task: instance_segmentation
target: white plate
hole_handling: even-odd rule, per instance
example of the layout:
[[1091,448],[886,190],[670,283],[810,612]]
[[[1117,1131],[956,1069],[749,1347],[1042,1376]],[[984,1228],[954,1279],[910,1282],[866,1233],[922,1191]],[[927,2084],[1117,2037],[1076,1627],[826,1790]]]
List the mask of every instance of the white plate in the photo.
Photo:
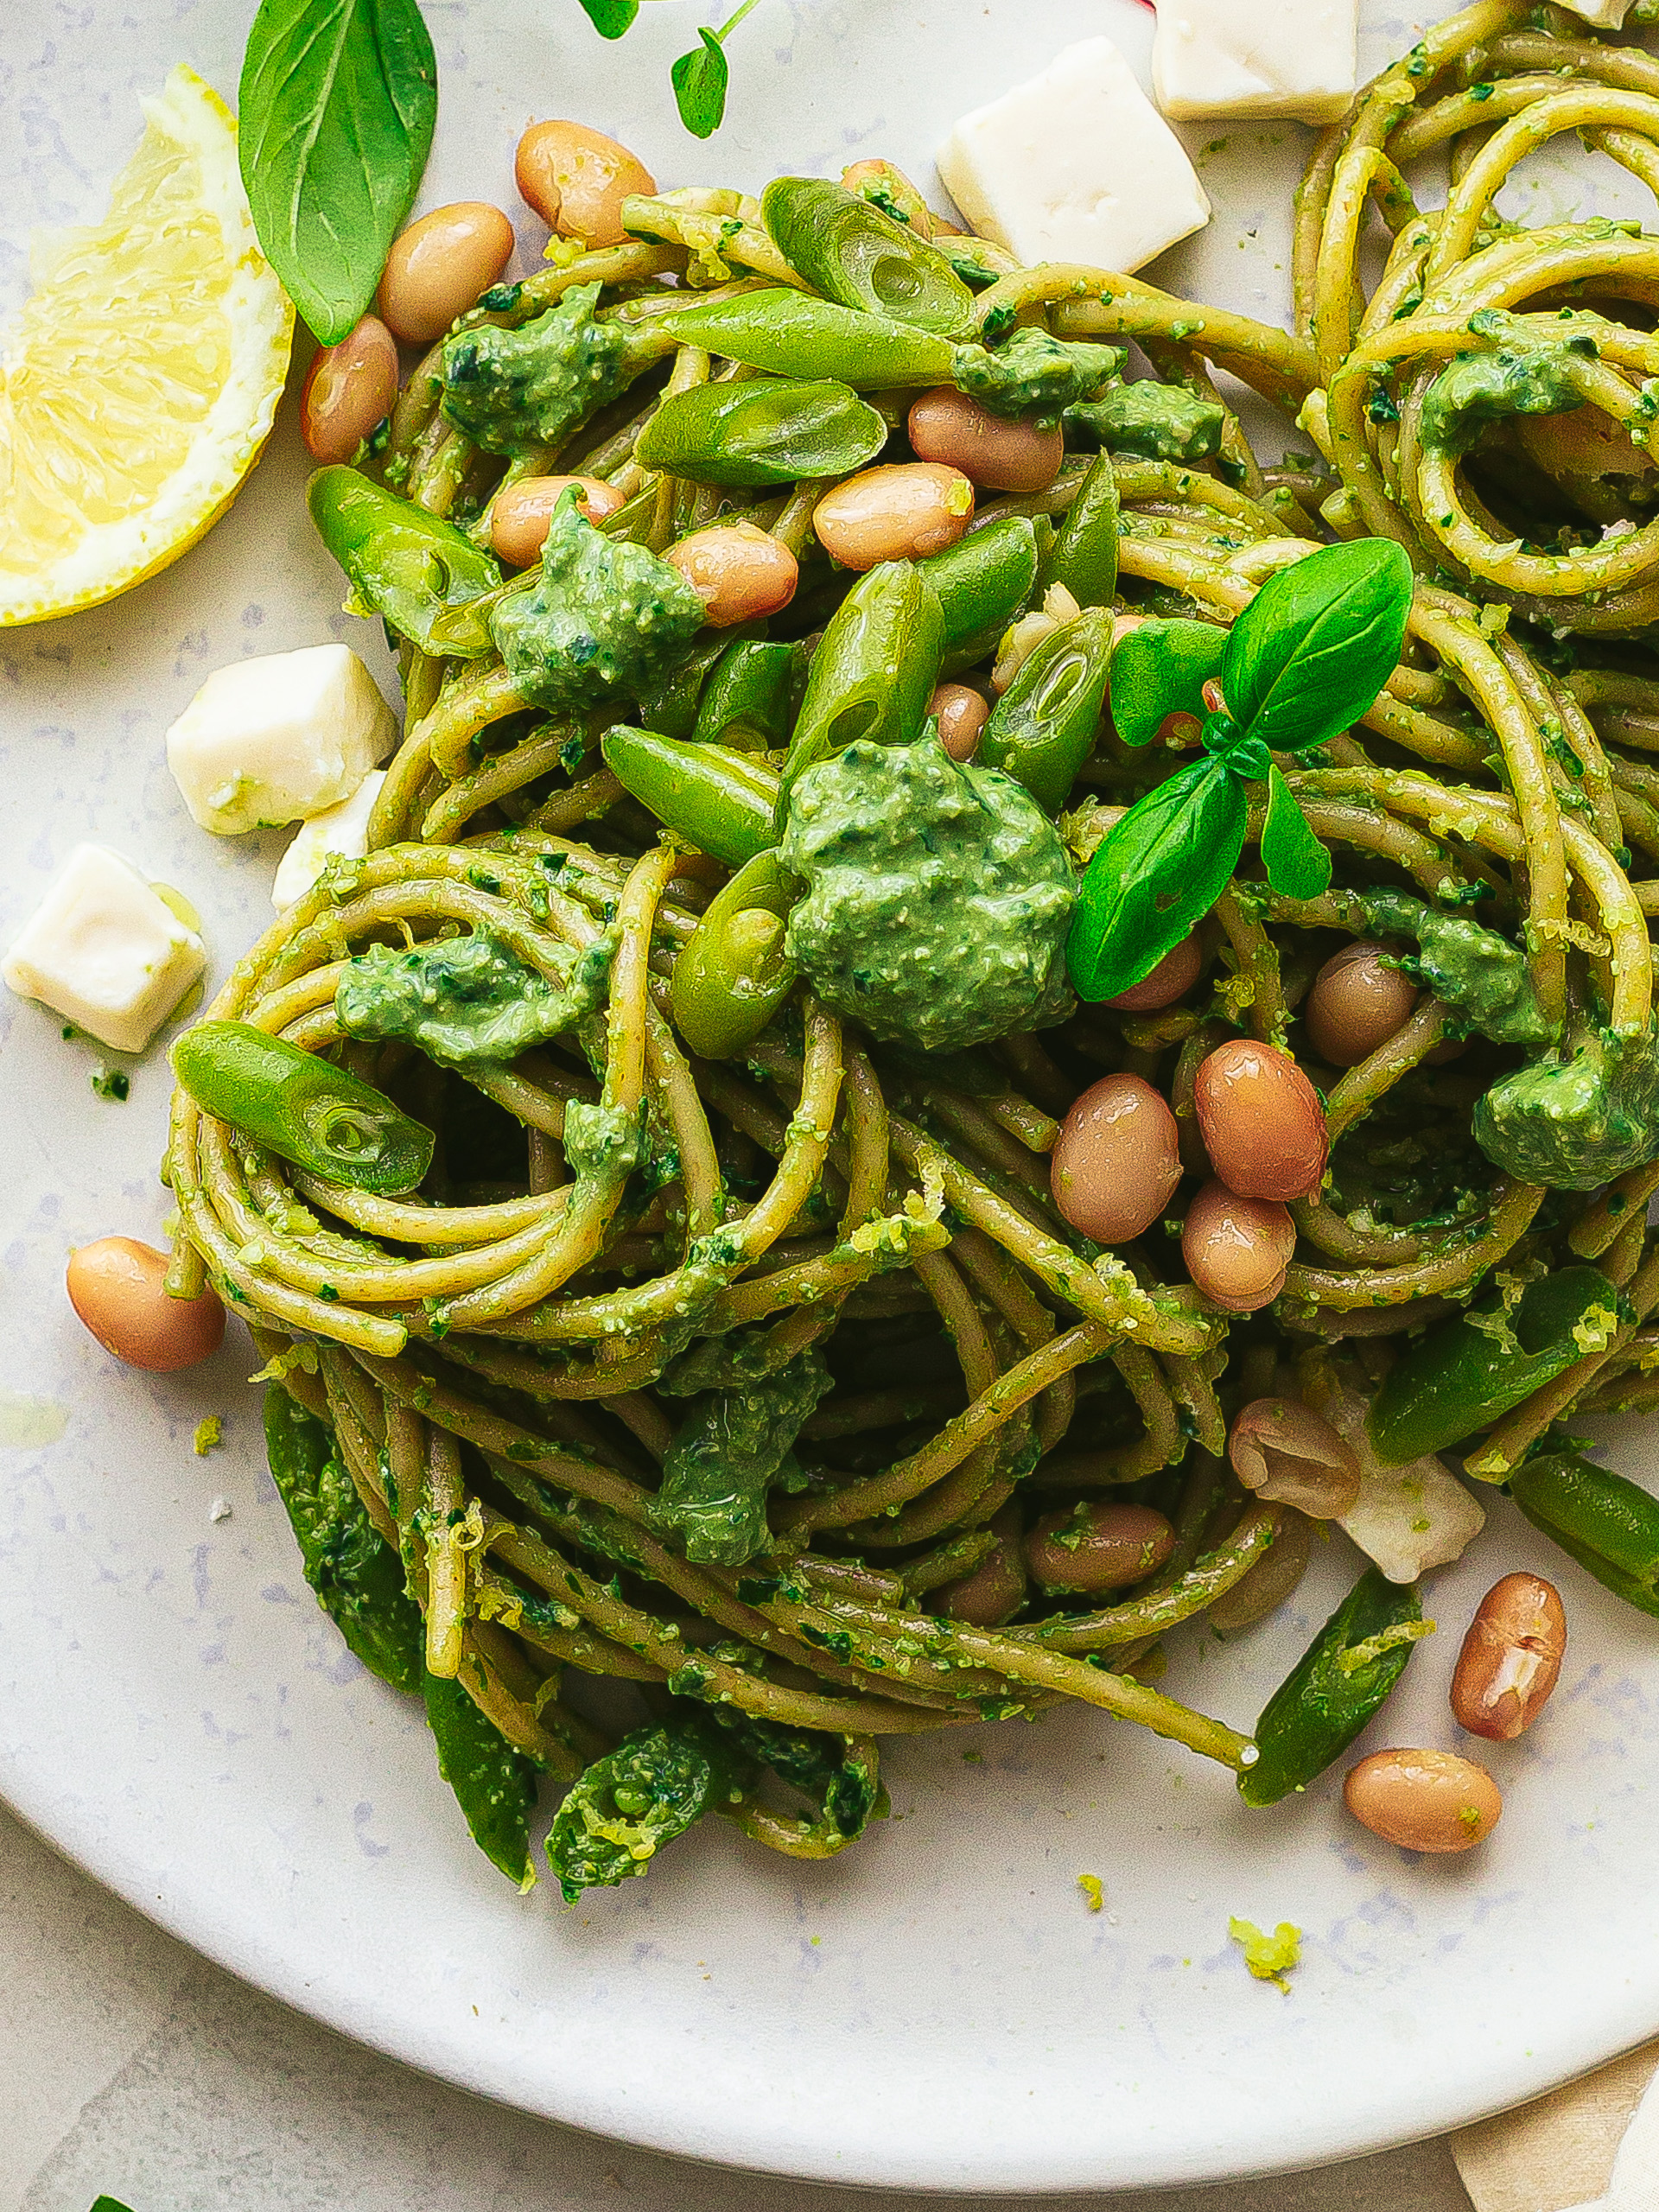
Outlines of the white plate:
[[[894,1748],[893,1816],[842,1860],[801,1870],[709,1822],[639,1881],[566,1910],[549,1885],[520,1900],[470,1847],[416,1711],[361,1673],[311,1599],[261,1457],[245,1339],[198,1373],[154,1386],[105,1360],[67,1312],[60,1284],[67,1247],[112,1230],[156,1236],[165,1207],[155,1176],[168,1081],[159,1057],[143,1065],[125,1108],[92,1096],[89,1054],[38,1009],[4,998],[2,1384],[65,1409],[65,1433],[47,1448],[0,1448],[0,1788],[20,1814],[112,1889],[219,1961],[353,2036],[511,2103],[671,2151],[824,2178],[906,2186],[1032,2190],[1216,2179],[1361,2152],[1522,2099],[1650,2034],[1659,2021],[1650,1787],[1659,1710],[1653,1626],[1601,1595],[1497,1501],[1488,1534],[1432,1597],[1451,1631],[1422,1651],[1385,1724],[1389,1739],[1450,1744],[1446,1687],[1460,1625],[1498,1571],[1533,1564],[1564,1583],[1574,1634],[1561,1690],[1530,1738],[1492,1756],[1510,1808],[1491,1845],[1455,1864],[1415,1863],[1343,1820],[1330,1782],[1273,1814],[1246,1815],[1219,1770],[1084,1712]],[[511,207],[511,149],[531,113],[575,111],[632,140],[664,180],[760,181],[885,150],[923,175],[944,124],[1080,35],[1108,29],[1145,68],[1151,18],[1127,0],[768,0],[735,37],[732,123],[709,148],[678,132],[663,81],[695,18],[686,8],[651,9],[623,48],[601,47],[569,0],[480,0],[429,10],[442,57],[443,118],[427,200],[486,195]],[[208,669],[238,654],[370,632],[337,613],[341,583],[309,531],[291,410],[236,511],[188,559],[114,608],[0,639],[0,942],[77,837],[115,843],[200,902],[219,972],[262,925],[278,838],[219,843],[193,830],[161,762],[161,734]],[[134,96],[182,57],[233,93],[243,0],[68,12],[26,0],[0,29],[0,203],[10,223],[0,282],[22,296],[21,216],[55,224],[95,213],[137,124]],[[1166,280],[1261,313],[1279,311],[1289,198],[1306,133],[1229,127],[1206,170],[1217,220]],[[1355,1566],[1338,1539],[1292,1610],[1237,1647],[1188,1638],[1171,1671],[1173,1688],[1244,1726]],[[1307,1931],[1293,1996],[1249,1980],[1225,1932],[1230,1914]],[[1370,58],[1400,49],[1414,28],[1372,11]],[[191,1433],[205,1413],[224,1416],[225,1449],[198,1460]],[[1106,1912],[1091,1915],[1076,1883],[1084,1871],[1104,1881]],[[1548,213],[1567,190],[1565,168],[1541,180]]]

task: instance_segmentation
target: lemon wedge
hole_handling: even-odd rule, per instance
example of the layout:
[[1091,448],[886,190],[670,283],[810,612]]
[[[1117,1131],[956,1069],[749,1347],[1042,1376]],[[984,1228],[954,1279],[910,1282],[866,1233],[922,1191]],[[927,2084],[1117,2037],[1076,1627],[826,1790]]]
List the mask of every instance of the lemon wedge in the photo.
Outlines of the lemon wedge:
[[142,102],[148,128],[133,157],[116,181],[104,222],[60,234],[35,256],[35,291],[22,309],[0,364],[0,626],[47,620],[104,601],[166,567],[198,540],[231,502],[268,437],[287,369],[294,310],[257,244],[238,169],[235,118],[211,87],[187,67],[176,67],[159,96]]

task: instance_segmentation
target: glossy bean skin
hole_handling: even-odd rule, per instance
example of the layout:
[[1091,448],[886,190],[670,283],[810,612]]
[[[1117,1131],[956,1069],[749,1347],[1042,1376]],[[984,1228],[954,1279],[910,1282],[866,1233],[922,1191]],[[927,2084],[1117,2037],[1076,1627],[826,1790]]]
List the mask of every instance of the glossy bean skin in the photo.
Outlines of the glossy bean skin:
[[1359,940],[1337,952],[1319,970],[1303,1011],[1309,1038],[1319,1057],[1333,1066],[1346,1068],[1358,1065],[1395,1033],[1413,1013],[1419,996],[1418,988],[1395,966],[1387,965],[1384,947]]
[[1099,1243],[1114,1243],[1138,1236],[1162,1214],[1181,1177],[1178,1124],[1165,1098],[1138,1076],[1120,1073],[1105,1077],[1084,1090],[1068,1111],[1051,1156],[1051,1183],[1055,1203],[1065,1220]]
[[948,681],[937,686],[928,703],[928,714],[937,721],[940,740],[948,755],[963,763],[973,759],[991,709],[981,693],[969,686]]
[[1149,1506],[1129,1503],[1090,1503],[1047,1514],[1037,1522],[1024,1540],[1025,1560],[1033,1580],[1048,1592],[1095,1594],[1128,1586],[1156,1571],[1174,1549],[1174,1531],[1165,1516]]
[[1403,1848],[1438,1854],[1460,1853],[1484,1840],[1500,1819],[1503,1803],[1497,1784],[1483,1767],[1450,1753],[1428,1749],[1391,1748],[1372,1754],[1349,1772],[1343,1794],[1349,1812],[1371,1832]]
[[1182,1237],[1183,1257],[1191,1280],[1205,1296],[1224,1311],[1243,1313],[1257,1311],[1279,1295],[1295,1242],[1295,1225],[1284,1205],[1244,1196],[1215,1178],[1200,1188],[1188,1207]]
[[909,440],[918,460],[943,464],[966,474],[976,486],[984,489],[1029,493],[1045,490],[1055,480],[1065,456],[1064,435],[1058,424],[1045,430],[1033,423],[999,417],[954,387],[938,386],[924,392],[912,404],[907,420]]
[[558,498],[573,486],[578,490],[581,512],[595,524],[616,512],[624,503],[622,493],[600,480],[585,476],[556,475],[523,478],[504,488],[492,504],[490,512],[491,547],[499,559],[512,567],[524,568],[539,559]]
[[387,257],[378,295],[379,315],[394,335],[407,343],[429,343],[444,334],[456,318],[499,277],[513,250],[514,235],[506,214],[489,203],[460,202],[435,209],[410,226],[395,241]]
[[782,610],[793,598],[798,580],[798,566],[793,553],[779,539],[752,523],[719,524],[694,533],[670,546],[663,557],[680,572],[703,601],[706,621],[719,629],[763,618]]
[[941,1587],[927,1605],[945,1618],[984,1628],[1000,1627],[1024,1605],[1028,1593],[1028,1584],[1021,1544],[1019,1507],[1011,1505],[1003,1507],[989,1525],[997,1540],[995,1548],[971,1573]]
[[570,120],[551,119],[531,125],[519,140],[515,162],[515,181],[525,202],[556,233],[583,239],[589,247],[616,246],[626,242],[621,219],[622,201],[634,194],[654,195],[658,188],[651,174],[628,149],[604,135]]
[[173,1372],[200,1363],[219,1348],[225,1331],[226,1310],[211,1290],[189,1301],[170,1298],[165,1290],[168,1255],[135,1239],[112,1236],[77,1249],[69,1261],[65,1281],[68,1295],[78,1318],[109,1353],[128,1364],[152,1372]]
[[396,342],[379,318],[366,314],[346,336],[334,346],[321,348],[313,358],[303,383],[300,410],[302,434],[310,455],[324,465],[351,461],[363,442],[391,411],[397,397],[399,367]]
[[1196,932],[1173,948],[1141,981],[1122,993],[1103,1002],[1109,1008],[1136,1013],[1160,1010],[1181,999],[1197,980],[1204,963],[1203,945]]
[[1313,1523],[1306,1516],[1288,1509],[1281,1516],[1273,1543],[1241,1579],[1205,1610],[1205,1622],[1224,1639],[1237,1636],[1276,1610],[1299,1586],[1308,1565],[1313,1538]]
[[1242,1484],[1266,1501],[1287,1504],[1313,1519],[1340,1520],[1354,1508],[1360,1485],[1360,1465],[1353,1448],[1323,1416],[1297,1399],[1266,1396],[1250,1402],[1236,1416],[1228,1438],[1229,1459]]
[[886,464],[855,474],[825,494],[813,512],[813,529],[824,550],[848,568],[864,572],[884,562],[914,559],[943,551],[961,539],[974,513],[972,482],[959,470],[931,462]]
[[1317,1192],[1325,1169],[1328,1144],[1323,1111],[1311,1082],[1288,1054],[1251,1039],[1239,1039],[1224,1043],[1205,1058],[1197,1072],[1194,1101],[1202,1140],[1218,1179],[1243,1197],[1283,1202]]
[[1555,1688],[1567,1646],[1567,1624],[1561,1598],[1548,1580],[1519,1571],[1503,1578],[1484,1596],[1462,1645],[1450,1690],[1454,1718],[1468,1732],[1494,1741],[1514,1741],[1533,1723]]

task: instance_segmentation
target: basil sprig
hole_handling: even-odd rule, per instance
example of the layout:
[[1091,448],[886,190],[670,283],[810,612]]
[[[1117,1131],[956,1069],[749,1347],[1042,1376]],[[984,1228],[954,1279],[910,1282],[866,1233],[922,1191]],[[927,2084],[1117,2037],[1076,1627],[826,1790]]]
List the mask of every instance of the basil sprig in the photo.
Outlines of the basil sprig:
[[[1172,712],[1203,715],[1203,754],[1142,797],[1106,835],[1086,868],[1067,946],[1068,969],[1078,995],[1093,1002],[1115,997],[1144,978],[1212,907],[1233,874],[1246,840],[1247,785],[1266,781],[1268,808],[1259,847],[1269,885],[1285,897],[1316,898],[1331,881],[1331,855],[1313,831],[1271,754],[1309,753],[1346,728],[1368,710],[1398,661],[1412,599],[1412,569],[1403,550],[1390,541],[1367,540],[1322,549],[1274,576],[1229,631],[1192,622],[1150,623],[1128,634],[1118,649],[1110,683],[1114,724],[1127,744],[1146,746]],[[1203,686],[1218,678],[1224,708],[1207,713]]]
[[[704,26],[698,30],[699,44],[672,64],[670,79],[682,122],[688,131],[700,138],[709,138],[723,122],[730,69],[724,48],[724,41],[751,11],[759,0],[743,0],[734,15],[717,29]],[[580,0],[581,6],[601,36],[615,40],[625,34],[638,16],[639,0]]]
[[391,245],[413,202],[431,143],[436,111],[436,67],[432,44],[416,0],[263,0],[248,36],[240,83],[239,166],[256,232],[263,251],[311,331],[324,344],[336,343],[350,332],[372,302]]

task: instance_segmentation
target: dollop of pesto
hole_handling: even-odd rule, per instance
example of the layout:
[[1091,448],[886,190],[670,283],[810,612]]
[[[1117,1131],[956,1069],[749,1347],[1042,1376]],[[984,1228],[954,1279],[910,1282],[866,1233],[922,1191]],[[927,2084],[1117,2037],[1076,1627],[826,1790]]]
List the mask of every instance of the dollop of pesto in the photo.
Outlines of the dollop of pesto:
[[1069,407],[1065,418],[1067,432],[1076,443],[1096,446],[1109,452],[1168,463],[1188,463],[1213,456],[1218,449],[1226,416],[1223,406],[1176,386],[1144,380],[1117,386],[1091,403]]
[[347,1034],[365,1039],[406,1039],[433,1060],[455,1065],[508,1061],[565,1030],[605,1001],[612,945],[603,938],[574,963],[567,979],[556,982],[524,962],[509,946],[486,932],[422,944],[406,951],[375,945],[351,961],[335,991],[335,1012]]
[[[745,1361],[741,1346],[720,1375],[725,1386],[699,1397],[667,1450],[660,1489],[648,1509],[652,1527],[682,1542],[689,1560],[739,1566],[769,1548],[772,1540],[765,1510],[772,1486],[798,1488],[804,1480],[792,1449],[802,1427],[833,1383],[821,1353],[810,1347],[770,1372],[762,1357]],[[679,1395],[707,1369],[709,1348],[700,1346],[663,1378],[661,1388]]]
[[1400,963],[1405,972],[1423,983],[1455,1014],[1454,1035],[1475,1030],[1497,1042],[1535,1047],[1550,1043],[1553,1035],[1535,995],[1525,955],[1506,938],[1464,916],[1445,914],[1402,893],[1382,892],[1361,899],[1369,926],[1384,935],[1416,938],[1420,954]]
[[1659,1156],[1659,1042],[1651,1027],[1634,1036],[1599,1029],[1580,1036],[1566,1059],[1534,1061],[1499,1080],[1475,1105],[1472,1122],[1475,1138],[1488,1159],[1519,1180],[1559,1189],[1592,1190],[1627,1170]]
[[559,501],[543,549],[541,575],[531,587],[500,601],[489,617],[490,636],[525,702],[556,709],[594,707],[622,696],[639,700],[665,682],[684,657],[703,622],[703,602],[678,571],[642,546],[605,536],[584,519],[573,491]]
[[1040,427],[1052,427],[1069,407],[1096,396],[1121,372],[1127,356],[1122,348],[1084,341],[1064,341],[1040,329],[1030,327],[1020,328],[995,352],[973,343],[957,347],[954,373],[958,388],[992,413],[1006,416],[1032,416]]
[[700,1727],[658,1726],[639,1730],[585,1770],[569,1791],[554,1819],[546,1846],[549,1864],[569,1902],[589,1886],[611,1886],[645,1872],[657,1851],[684,1832],[710,1808],[741,1795],[737,1774],[747,1764],[734,1746],[728,1750],[706,1724]]
[[780,857],[808,887],[790,916],[785,952],[827,1005],[864,1023],[875,1036],[935,1051],[953,1050],[1062,1020],[1073,1001],[1065,977],[1065,946],[1077,888],[1056,829],[1025,790],[997,771],[956,763],[931,733],[912,745],[884,747],[861,741],[804,772],[789,791]]
[[626,334],[616,324],[596,321],[594,312],[602,287],[596,283],[571,289],[553,308],[516,328],[486,325],[461,332],[448,340],[443,349],[444,415],[486,452],[510,456],[537,444],[556,444],[626,387],[634,364]]
[[[1503,417],[1522,415],[1548,415],[1574,410],[1585,404],[1576,375],[1584,360],[1597,358],[1598,347],[1586,333],[1553,343],[1503,346],[1458,357],[1440,374],[1424,397],[1419,431],[1424,450],[1457,456],[1470,451],[1485,426]],[[1488,327],[1478,316],[1471,321],[1471,331]]]

